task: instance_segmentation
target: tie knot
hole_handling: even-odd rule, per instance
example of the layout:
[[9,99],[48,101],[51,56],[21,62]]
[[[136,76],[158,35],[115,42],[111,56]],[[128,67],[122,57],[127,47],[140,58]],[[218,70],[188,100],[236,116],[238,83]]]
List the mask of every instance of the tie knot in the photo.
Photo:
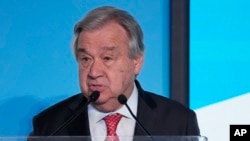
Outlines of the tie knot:
[[117,126],[122,116],[123,115],[116,113],[118,114],[112,114],[107,116],[103,118],[106,124],[107,128],[107,136],[117,136],[116,131]]

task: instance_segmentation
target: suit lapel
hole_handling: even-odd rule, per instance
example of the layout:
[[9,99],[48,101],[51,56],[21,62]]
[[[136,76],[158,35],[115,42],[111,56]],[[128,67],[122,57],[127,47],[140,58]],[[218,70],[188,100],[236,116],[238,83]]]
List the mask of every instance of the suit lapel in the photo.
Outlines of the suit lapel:
[[67,131],[68,129],[69,135],[78,136],[90,136],[89,123],[88,118],[88,114],[86,109],[80,116],[79,116],[69,125]]
[[[67,127],[67,132],[72,136],[90,136],[89,123],[87,108],[86,106],[85,109],[78,117],[73,120],[71,124]],[[84,107],[87,102],[87,100],[81,93],[81,98],[79,98],[70,105],[70,109],[72,113],[73,114],[74,114],[82,108]]]
[[[137,87],[139,96],[138,99],[137,116],[138,119],[149,132],[151,133],[150,130],[153,130],[154,127],[151,127],[150,124],[147,123],[152,122],[154,121],[150,121],[150,120],[148,115],[152,114],[151,111],[157,106],[155,101],[142,89],[138,81],[136,80],[135,79],[135,83]],[[134,135],[137,136],[143,136],[147,135],[147,134],[137,123],[136,125]]]

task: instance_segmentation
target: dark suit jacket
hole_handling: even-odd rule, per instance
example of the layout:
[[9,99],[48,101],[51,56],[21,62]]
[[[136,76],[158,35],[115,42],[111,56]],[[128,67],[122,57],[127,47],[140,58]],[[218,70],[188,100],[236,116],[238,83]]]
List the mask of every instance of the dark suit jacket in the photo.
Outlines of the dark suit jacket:
[[[199,135],[199,128],[197,123],[197,119],[195,113],[191,110],[186,108],[182,105],[174,101],[152,93],[143,90],[140,85],[138,81],[135,81],[139,93],[138,104],[137,118],[152,135],[156,136],[163,135]],[[77,94],[61,102],[56,104],[37,115],[33,119],[33,131],[30,136],[48,136],[67,120],[71,116],[81,107],[88,101],[82,94]],[[65,128],[61,132],[56,135],[58,136],[90,136],[89,124],[88,113],[86,109],[74,120]],[[134,136],[142,135],[141,136],[147,135],[141,127],[137,124],[135,128]]]

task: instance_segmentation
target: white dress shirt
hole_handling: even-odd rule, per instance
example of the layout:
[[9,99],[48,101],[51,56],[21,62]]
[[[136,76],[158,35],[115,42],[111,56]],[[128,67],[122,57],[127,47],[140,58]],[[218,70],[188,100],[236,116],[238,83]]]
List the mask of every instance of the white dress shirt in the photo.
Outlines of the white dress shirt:
[[[111,113],[104,113],[97,110],[90,104],[88,106],[88,110],[89,124],[91,137],[93,141],[104,141],[106,137],[107,133],[106,125],[104,120],[102,119],[106,116],[113,113],[119,113],[123,116],[118,124],[116,132],[120,139],[120,141],[132,141],[133,139],[135,126],[136,122],[132,116],[129,112],[125,105],[116,111]],[[137,113],[138,95],[138,91],[136,86],[134,83],[134,88],[131,95],[128,99],[127,103],[131,109],[135,116]]]

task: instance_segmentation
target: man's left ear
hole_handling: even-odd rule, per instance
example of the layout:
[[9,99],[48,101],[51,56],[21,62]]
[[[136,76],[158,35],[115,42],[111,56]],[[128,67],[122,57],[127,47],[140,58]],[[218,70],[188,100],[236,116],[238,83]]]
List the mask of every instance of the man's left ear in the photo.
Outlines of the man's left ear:
[[134,60],[134,67],[135,65],[134,71],[135,75],[138,75],[142,67],[144,59],[144,56],[142,55],[140,56],[139,56],[135,59]]

